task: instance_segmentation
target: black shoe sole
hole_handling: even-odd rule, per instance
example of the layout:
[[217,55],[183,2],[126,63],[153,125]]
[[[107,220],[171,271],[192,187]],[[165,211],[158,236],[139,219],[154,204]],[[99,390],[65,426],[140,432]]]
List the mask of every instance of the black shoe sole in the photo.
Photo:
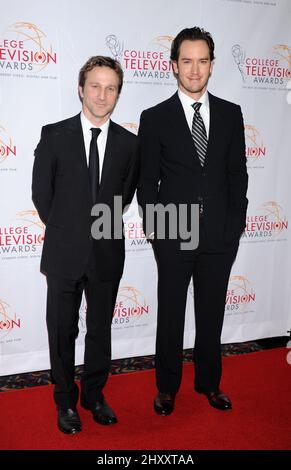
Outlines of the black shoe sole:
[[174,408],[171,410],[166,410],[156,407],[155,403],[154,406],[154,411],[160,416],[168,416],[173,413],[174,409]]
[[113,420],[105,422],[102,421],[97,419],[93,416],[94,421],[99,424],[104,426],[108,426],[113,425],[118,423],[117,417],[115,420]]
[[71,435],[78,434],[80,431],[81,433],[82,428],[78,429],[80,430],[75,429],[71,430],[70,431],[66,429],[59,425],[58,424],[58,429],[63,433],[67,435]]
[[82,401],[80,401],[80,403],[81,407],[92,412],[93,418],[96,423],[107,426],[112,425],[118,423],[118,421],[116,417],[111,420],[113,421],[105,422],[104,422],[95,418],[94,413],[94,412],[90,406],[88,406],[88,404]]
[[202,390],[198,388],[199,389],[195,388],[194,389],[197,393],[205,395],[210,405],[211,406],[216,409],[222,411],[228,411],[232,410],[232,405],[229,406],[225,408],[221,407],[218,406],[211,402],[206,395],[206,393]]
[[225,407],[220,407],[214,404],[210,401],[208,399],[208,401],[210,405],[211,406],[216,409],[220,411],[230,411],[232,410],[232,406],[227,407],[223,408]]

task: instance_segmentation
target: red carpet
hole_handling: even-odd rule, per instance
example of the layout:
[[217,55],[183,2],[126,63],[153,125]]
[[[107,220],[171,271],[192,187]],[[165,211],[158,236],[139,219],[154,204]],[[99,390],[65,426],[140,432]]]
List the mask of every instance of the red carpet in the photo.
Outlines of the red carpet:
[[153,410],[152,403],[155,392],[155,384],[154,371],[149,371],[126,374],[111,377],[106,388],[106,397],[118,415],[119,423],[111,427],[102,427],[94,422],[89,412],[80,408],[80,414],[83,424],[83,432],[74,436],[67,436],[58,431],[56,424],[56,415],[52,395],[53,388],[49,385],[16,391],[0,393],[1,408],[0,423],[0,449],[9,449],[119,449],[195,450],[200,449],[255,449],[264,450],[291,449],[291,366],[286,362],[287,349],[276,349],[261,352],[223,358],[224,370],[222,389],[231,396],[234,409],[229,412],[221,412],[210,407],[204,397],[193,392],[193,365],[189,364],[184,365],[183,383],[176,401],[176,408],[174,414],[168,417],[158,417]]

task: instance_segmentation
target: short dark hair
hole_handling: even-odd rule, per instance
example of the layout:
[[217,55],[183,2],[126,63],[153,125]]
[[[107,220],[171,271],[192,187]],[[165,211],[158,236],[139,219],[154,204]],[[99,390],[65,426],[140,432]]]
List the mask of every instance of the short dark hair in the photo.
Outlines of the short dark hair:
[[83,89],[85,84],[87,73],[92,70],[96,67],[108,67],[115,71],[119,79],[118,94],[120,94],[122,88],[123,82],[123,71],[119,62],[118,61],[106,56],[94,56],[90,57],[80,70],[78,82],[79,86]]
[[188,40],[194,41],[197,40],[205,40],[209,48],[210,56],[210,60],[213,61],[214,59],[214,47],[215,47],[213,39],[210,33],[206,31],[202,28],[196,27],[191,28],[186,28],[179,32],[175,38],[172,43],[171,50],[171,61],[178,61],[179,56],[180,52],[180,48],[183,41]]

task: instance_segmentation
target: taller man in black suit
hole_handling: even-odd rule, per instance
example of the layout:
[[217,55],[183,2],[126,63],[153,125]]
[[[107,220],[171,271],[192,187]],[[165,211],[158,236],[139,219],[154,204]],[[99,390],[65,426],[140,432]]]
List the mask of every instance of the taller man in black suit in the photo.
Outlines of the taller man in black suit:
[[43,127],[40,141],[35,152],[32,187],[32,199],[46,228],[41,264],[41,271],[46,274],[48,287],[47,304],[47,319],[52,377],[55,384],[54,396],[58,412],[58,428],[65,433],[71,434],[81,431],[81,424],[76,406],[78,399],[78,388],[74,381],[75,340],[78,334],[78,314],[83,291],[86,296],[87,304],[84,372],[81,381],[81,406],[91,410],[96,422],[106,425],[116,423],[118,419],[105,400],[102,391],[108,376],[111,357],[111,323],[120,279],[123,271],[125,253],[123,237],[114,240],[114,227],[106,239],[93,239],[91,235],[92,216],[91,209],[94,204],[106,204],[110,209],[113,220],[114,195],[122,198],[123,208],[131,202],[137,183],[137,137],[109,119],[116,105],[123,83],[123,73],[119,63],[108,57],[96,56],[89,59],[79,72],[79,95],[82,102],[82,112],[74,117]]
[[[208,81],[213,69],[214,43],[211,35],[198,27],[182,30],[173,41],[171,51],[173,70],[177,78],[179,89],[171,98],[142,113],[140,122],[141,174],[138,186],[138,199],[144,214],[144,228],[147,238],[153,233],[153,244],[158,266],[158,316],[156,350],[156,374],[158,393],[154,402],[155,412],[166,416],[174,410],[175,400],[181,381],[184,322],[187,293],[191,276],[194,283],[194,293],[196,336],[193,358],[195,362],[195,390],[206,395],[211,405],[222,410],[231,409],[231,401],[219,388],[221,376],[221,345],[220,340],[224,314],[226,293],[231,268],[237,252],[240,237],[245,226],[247,203],[246,195],[248,178],[246,170],[244,127],[241,111],[239,106],[216,97],[207,91]],[[197,249],[181,250],[180,239],[157,239],[156,225],[150,226],[145,214],[147,204],[185,204],[188,211],[192,203],[199,205],[199,244]]]

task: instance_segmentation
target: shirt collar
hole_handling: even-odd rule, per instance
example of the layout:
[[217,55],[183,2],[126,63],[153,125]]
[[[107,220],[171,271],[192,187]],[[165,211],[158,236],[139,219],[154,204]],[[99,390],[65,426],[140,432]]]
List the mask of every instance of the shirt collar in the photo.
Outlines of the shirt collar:
[[[84,114],[83,110],[81,113],[81,122],[84,132],[91,135],[91,131],[89,130],[93,127],[94,128],[98,127],[92,124]],[[102,132],[101,136],[105,137],[107,136],[110,122],[110,119],[108,119],[103,125],[99,126]]]
[[209,98],[207,90],[204,93],[200,98],[198,101],[195,100],[187,95],[179,88],[178,91],[178,95],[180,99],[183,106],[183,107],[188,108],[190,105],[191,107],[193,103],[198,102],[207,107],[208,109],[209,105]]

